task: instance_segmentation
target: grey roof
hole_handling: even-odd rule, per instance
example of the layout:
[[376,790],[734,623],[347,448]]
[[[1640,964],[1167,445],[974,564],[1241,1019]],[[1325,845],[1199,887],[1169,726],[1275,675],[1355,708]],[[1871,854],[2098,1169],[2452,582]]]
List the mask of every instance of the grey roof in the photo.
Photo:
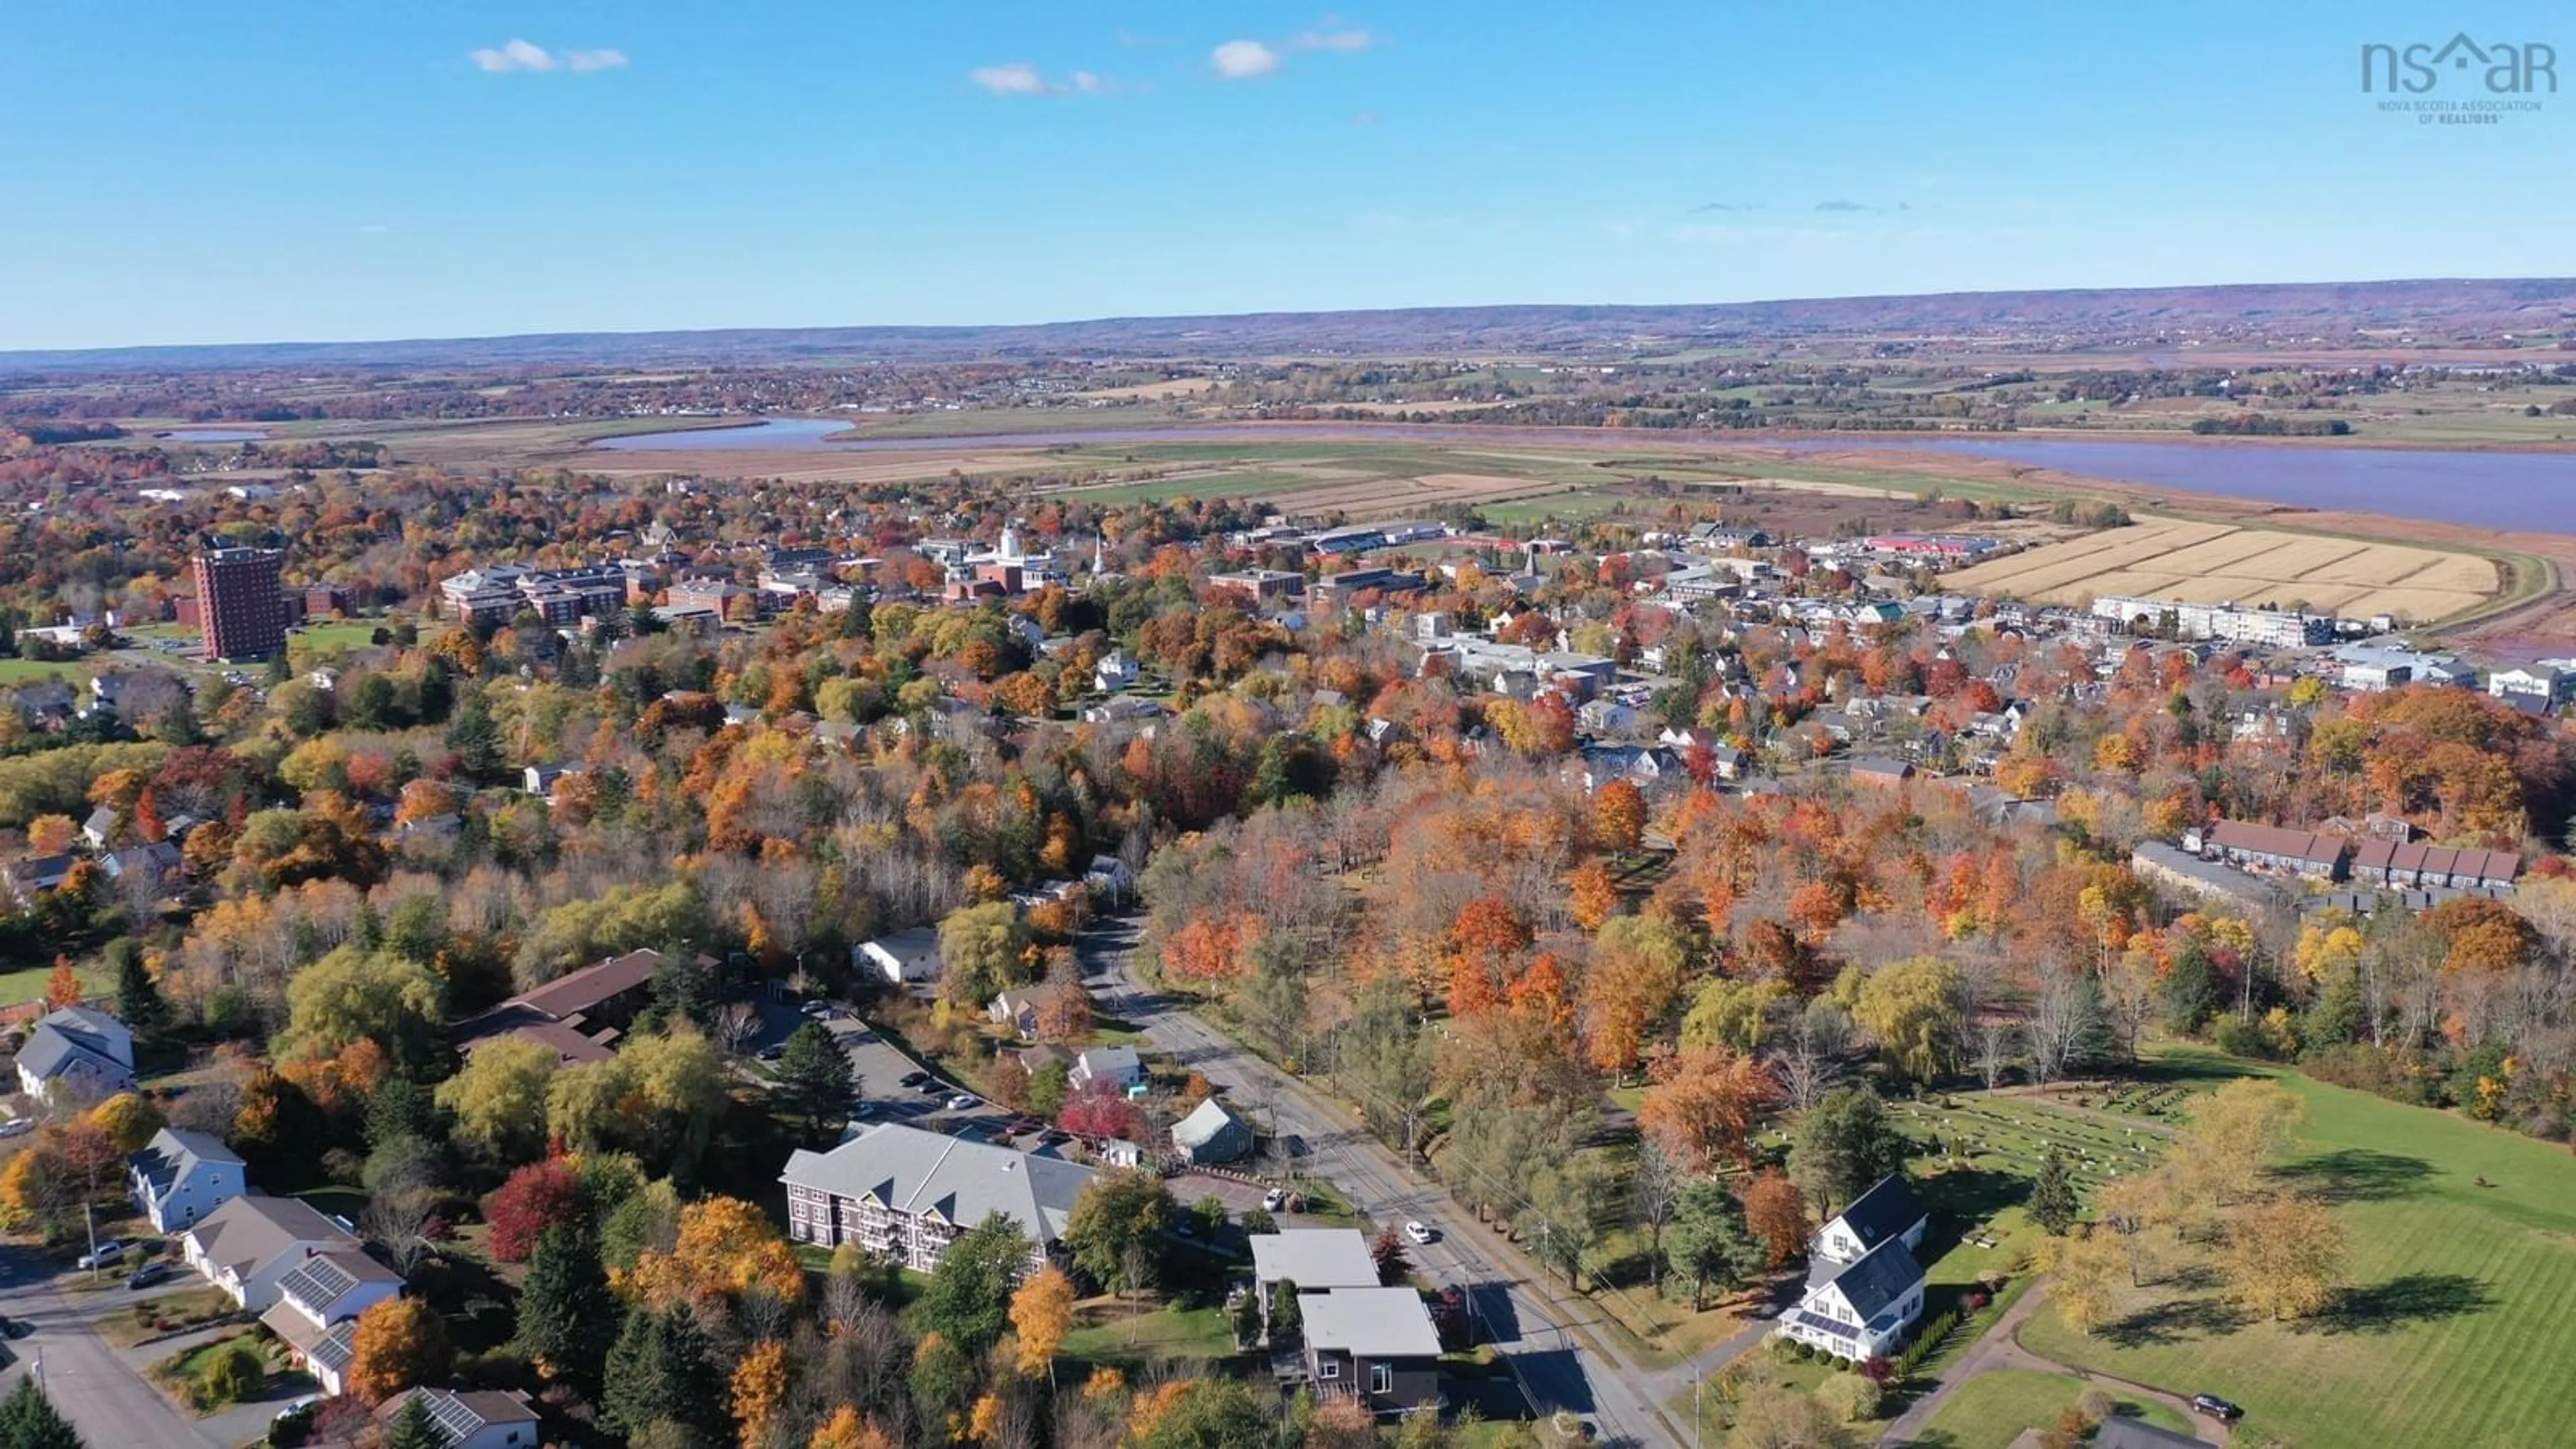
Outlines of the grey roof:
[[1838,1215],[1866,1250],[1885,1240],[1902,1234],[1927,1218],[1927,1211],[1901,1174],[1890,1174],[1868,1189]]
[[42,1018],[16,1056],[19,1066],[40,1081],[48,1081],[77,1064],[87,1064],[111,1079],[132,1075],[131,1044],[125,1041],[123,1027],[111,1017],[83,1006],[62,1007]]
[[315,1253],[279,1280],[280,1292],[321,1313],[362,1283],[403,1282],[400,1275],[354,1248]]
[[129,1157],[130,1167],[143,1176],[154,1198],[162,1196],[198,1162],[242,1166],[242,1160],[217,1137],[209,1133],[165,1127],[157,1131],[145,1148]]
[[308,1242],[355,1248],[358,1239],[301,1199],[246,1194],[222,1205],[187,1231],[212,1262],[231,1267],[238,1275],[249,1277],[282,1254]]
[[896,1124],[880,1124],[825,1154],[802,1150],[792,1153],[780,1181],[854,1199],[873,1197],[891,1209],[913,1214],[935,1213],[952,1223],[969,1228],[998,1211],[1043,1243],[1057,1241],[1080,1193],[1097,1176],[1093,1169],[1051,1156],[1031,1154]]
[[2096,1449],[2208,1449],[2207,1442],[2193,1436],[2164,1429],[2139,1420],[2115,1415],[2101,1423],[2092,1442]]
[[1863,1321],[1870,1321],[1924,1280],[1925,1272],[1900,1237],[1891,1237],[1833,1274],[1831,1281]]
[[1077,1064],[1093,1075],[1133,1075],[1141,1069],[1141,1059],[1134,1048],[1122,1046],[1087,1048],[1077,1055]]
[[1288,1280],[1303,1289],[1347,1289],[1379,1287],[1380,1279],[1366,1238],[1355,1228],[1311,1228],[1250,1235],[1257,1281],[1267,1283]]
[[1171,1134],[1175,1144],[1185,1147],[1205,1145],[1232,1124],[1239,1123],[1241,1119],[1216,1098],[1210,1097],[1172,1127]]
[[1418,1292],[1409,1287],[1369,1288],[1298,1294],[1303,1336],[1312,1346],[1368,1357],[1437,1357],[1441,1351],[1438,1334]]
[[332,1325],[306,1350],[308,1357],[335,1374],[345,1374],[354,1359],[354,1339],[356,1320],[350,1317]]

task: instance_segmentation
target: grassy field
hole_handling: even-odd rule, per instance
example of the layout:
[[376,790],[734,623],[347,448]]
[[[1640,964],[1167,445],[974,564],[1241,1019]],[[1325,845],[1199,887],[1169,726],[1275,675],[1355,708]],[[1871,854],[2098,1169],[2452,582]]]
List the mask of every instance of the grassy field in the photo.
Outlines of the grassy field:
[[[2025,1347],[2057,1360],[2182,1392],[2216,1391],[2247,1407],[2244,1433],[2297,1449],[2362,1444],[2474,1446],[2493,1449],[2564,1444],[2576,1334],[2565,1308],[2576,1296],[2576,1161],[2565,1150],[2448,1114],[2410,1107],[2283,1073],[2274,1074],[2307,1104],[2300,1154],[2281,1175],[2332,1203],[2349,1236],[2348,1285],[2339,1302],[2318,1318],[2291,1324],[2248,1321],[2194,1277],[2128,1293],[2093,1337],[2076,1334],[2045,1306],[2021,1330]],[[2172,1053],[2163,1062],[2173,1072],[2205,1076],[2263,1070],[2198,1053]]]
[[59,678],[66,682],[84,681],[96,672],[95,665],[85,661],[66,663],[41,661],[17,658],[0,659],[0,687],[41,682],[50,678]]
[[[1909,1442],[1913,1449],[2005,1449],[2024,1429],[2050,1426],[2066,1409],[2075,1407],[2086,1386],[2072,1376],[2009,1367],[1982,1373],[1966,1381],[1940,1406],[1923,1432]],[[2189,1433],[2191,1426],[2181,1415],[2159,1403],[2119,1399],[2117,1411],[2122,1417],[2134,1417],[2160,1428]]]
[[[52,966],[45,964],[0,972],[0,1005],[20,1003],[44,997],[50,981]],[[75,962],[74,973],[86,998],[112,993],[115,984],[110,976],[94,962]]]
[[383,620],[357,619],[306,624],[292,629],[288,636],[290,652],[298,656],[326,657],[340,651],[370,647],[376,630],[387,627]]
[[1096,1364],[1134,1365],[1159,1360],[1209,1361],[1232,1357],[1236,1351],[1232,1327],[1223,1309],[1165,1307],[1135,1314],[1127,1304],[1103,1297],[1076,1305],[1077,1326],[1066,1337],[1061,1353],[1066,1357]]

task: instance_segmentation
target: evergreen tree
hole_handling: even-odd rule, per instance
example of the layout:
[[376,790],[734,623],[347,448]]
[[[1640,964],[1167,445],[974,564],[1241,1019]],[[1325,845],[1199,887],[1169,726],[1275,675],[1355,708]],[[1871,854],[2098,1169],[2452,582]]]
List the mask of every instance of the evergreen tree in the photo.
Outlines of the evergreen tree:
[[1676,1201],[1673,1218],[1663,1231],[1663,1254],[1672,1279],[1690,1286],[1694,1308],[1701,1306],[1710,1287],[1735,1289],[1761,1268],[1767,1256],[1764,1244],[1751,1232],[1741,1200],[1721,1180],[1699,1179],[1687,1184]]
[[410,1138],[434,1145],[445,1140],[442,1120],[429,1091],[402,1072],[387,1071],[368,1100],[365,1130],[370,1149],[380,1150],[397,1139]]
[[2064,1236],[2077,1220],[2079,1206],[2070,1169],[2061,1150],[2051,1145],[2044,1157],[2028,1203],[2030,1217],[2052,1236]]
[[24,1379],[0,1404],[0,1449],[84,1449],[84,1441],[53,1405],[32,1377]]
[[385,1449],[446,1449],[447,1441],[432,1419],[426,1397],[414,1391],[390,1423],[384,1441]]
[[1906,1151],[1904,1139],[1887,1120],[1881,1100],[1867,1086],[1853,1085],[1828,1093],[1798,1124],[1792,1150],[1790,1173],[1821,1212],[1845,1207],[1878,1181],[1902,1169]]
[[597,1391],[611,1343],[610,1326],[615,1320],[616,1301],[609,1290],[593,1235],[573,1225],[550,1226],[539,1236],[518,1301],[516,1345],[533,1359],[543,1362],[554,1376],[590,1393]]
[[446,746],[457,755],[462,773],[471,781],[488,783],[499,776],[502,765],[499,731],[480,690],[467,690],[454,710],[445,737]]
[[118,1014],[140,1042],[156,1042],[169,1026],[169,1007],[146,967],[138,945],[131,937],[120,937],[110,942],[105,952],[105,962],[115,974]]
[[777,1096],[782,1111],[807,1123],[809,1140],[817,1149],[831,1142],[845,1122],[859,1083],[848,1054],[822,1023],[809,1021],[798,1027],[786,1042],[778,1064]]
[[613,1432],[629,1436],[658,1421],[672,1421],[714,1436],[724,1429],[722,1378],[713,1364],[703,1332],[685,1305],[657,1311],[647,1305],[631,1309],[606,1360],[600,1422]]

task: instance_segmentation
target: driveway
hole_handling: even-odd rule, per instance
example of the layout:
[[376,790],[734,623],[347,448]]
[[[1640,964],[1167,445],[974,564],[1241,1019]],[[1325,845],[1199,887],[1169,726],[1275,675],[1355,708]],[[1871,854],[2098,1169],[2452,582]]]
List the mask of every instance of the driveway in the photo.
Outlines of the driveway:
[[117,1287],[69,1299],[52,1288],[53,1264],[30,1251],[0,1247],[0,1314],[32,1326],[34,1332],[9,1344],[18,1361],[0,1375],[0,1391],[11,1389],[24,1377],[36,1375],[52,1401],[91,1446],[169,1446],[173,1449],[225,1449],[247,1435],[220,1439],[181,1413],[118,1351],[95,1333],[91,1319],[133,1301]]
[[1580,1297],[1563,1298],[1491,1229],[1476,1225],[1442,1188],[1413,1174],[1337,1104],[1280,1071],[1135,979],[1128,968],[1137,929],[1132,921],[1108,920],[1077,942],[1083,971],[1104,1011],[1136,1024],[1153,1045],[1230,1090],[1229,1100],[1277,1136],[1303,1141],[1302,1170],[1333,1183],[1357,1210],[1379,1223],[1421,1220],[1441,1233],[1433,1244],[1407,1248],[1414,1263],[1428,1278],[1465,1287],[1482,1339],[1495,1344],[1532,1405],[1543,1410],[1565,1409],[1596,1421],[1605,1440],[1633,1444],[1674,1444],[1677,1435],[1639,1384],[1651,1377],[1584,1329],[1600,1324],[1601,1312]]

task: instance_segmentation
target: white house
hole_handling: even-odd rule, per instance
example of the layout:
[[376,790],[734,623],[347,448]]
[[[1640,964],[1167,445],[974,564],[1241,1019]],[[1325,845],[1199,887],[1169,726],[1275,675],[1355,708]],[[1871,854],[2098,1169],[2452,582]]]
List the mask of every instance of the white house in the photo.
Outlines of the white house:
[[1922,1242],[1928,1214],[1899,1174],[1878,1183],[1820,1229],[1812,1243],[1809,1280],[1797,1308],[1784,1314],[1775,1332],[1839,1357],[1861,1360],[1891,1355],[1923,1310],[1926,1273],[1912,1250]]
[[183,1261],[245,1309],[263,1313],[278,1300],[280,1281],[311,1257],[322,1252],[359,1249],[355,1235],[301,1199],[243,1194],[217,1208],[180,1236]]
[[1094,673],[1094,687],[1103,692],[1112,693],[1131,687],[1141,675],[1135,660],[1122,649],[1113,649],[1096,663]]
[[158,1131],[144,1149],[128,1157],[130,1191],[137,1206],[157,1232],[168,1234],[189,1226],[246,1191],[242,1160],[211,1133],[165,1128]]
[[389,1398],[375,1413],[380,1424],[390,1425],[404,1410],[414,1393],[426,1401],[432,1424],[448,1449],[533,1449],[541,1443],[539,1414],[532,1400],[518,1390],[459,1391],[442,1388],[421,1388]]
[[377,1303],[399,1295],[405,1283],[401,1276],[354,1247],[315,1252],[279,1279],[277,1301],[261,1316],[261,1323],[285,1343],[295,1364],[311,1372],[326,1393],[336,1396],[346,1392],[346,1375],[354,1356],[355,1323],[360,1314]]
[[2544,660],[2528,667],[2496,670],[2487,677],[2488,692],[2495,697],[2529,696],[2541,698],[2553,706],[2565,703],[2576,697],[2576,669],[2562,667],[2567,661]]
[[1039,1009],[1035,998],[1025,990],[1013,989],[999,993],[988,1007],[988,1018],[998,1024],[1009,1025],[1023,1040],[1034,1040],[1039,1030]]
[[81,1097],[104,1097],[133,1088],[135,1056],[132,1035],[125,1025],[105,1013],[86,1007],[67,1005],[41,1018],[17,1054],[16,1065],[21,1091],[40,1101],[50,1102],[55,1092],[67,1084]]
[[882,976],[895,985],[939,980],[943,967],[936,928],[919,927],[868,940],[853,949],[853,967],[862,971]]
[[1143,1080],[1142,1064],[1136,1051],[1128,1046],[1087,1048],[1078,1054],[1067,1074],[1068,1086],[1078,1091],[1094,1081],[1104,1081],[1122,1090],[1135,1086]]

